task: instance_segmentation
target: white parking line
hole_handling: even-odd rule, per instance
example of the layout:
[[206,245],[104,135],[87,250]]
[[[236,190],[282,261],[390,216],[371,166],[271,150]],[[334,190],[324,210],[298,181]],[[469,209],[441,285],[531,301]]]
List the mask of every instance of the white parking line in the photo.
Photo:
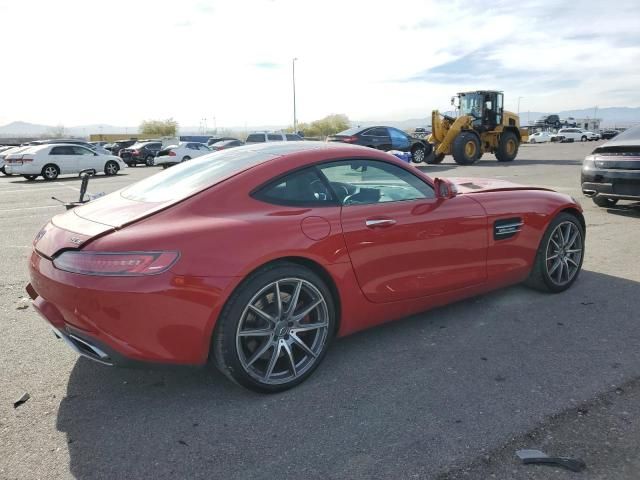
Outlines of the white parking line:
[[15,211],[31,210],[38,209],[59,208],[60,208],[60,205],[53,205],[49,206],[26,207],[10,209],[6,209],[0,210],[0,213],[3,213]]

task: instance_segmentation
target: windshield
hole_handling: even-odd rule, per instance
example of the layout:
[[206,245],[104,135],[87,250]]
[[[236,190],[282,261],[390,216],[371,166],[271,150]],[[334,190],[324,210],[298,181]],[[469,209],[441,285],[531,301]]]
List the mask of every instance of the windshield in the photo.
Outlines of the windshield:
[[468,93],[460,96],[460,115],[471,115],[477,117],[481,116],[482,109],[483,95],[476,93]]
[[339,133],[335,135],[338,135],[351,136],[356,134],[362,130],[363,129],[358,127],[354,127],[340,132]]
[[267,152],[259,147],[252,146],[243,148],[225,150],[205,155],[196,159],[175,166],[141,181],[122,191],[120,195],[130,200],[145,202],[165,202],[171,200],[178,201],[235,175],[245,170],[276,157],[278,155]]

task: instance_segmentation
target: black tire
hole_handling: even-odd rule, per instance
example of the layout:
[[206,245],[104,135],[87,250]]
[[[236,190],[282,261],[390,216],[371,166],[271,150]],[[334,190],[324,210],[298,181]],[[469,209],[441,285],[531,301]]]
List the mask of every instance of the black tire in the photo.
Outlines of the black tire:
[[186,156],[182,158],[181,162],[183,162],[187,161],[191,159],[191,158],[192,157]]
[[164,163],[163,165],[162,163],[162,168],[165,169],[169,168],[171,166],[168,164]]
[[39,175],[22,175],[26,180],[31,181],[35,180],[38,176]]
[[455,162],[460,165],[470,165],[476,162],[481,151],[480,148],[480,142],[476,134],[468,131],[463,131],[457,135],[453,142],[452,149],[453,157]]
[[618,199],[614,198],[605,197],[600,195],[598,195],[592,198],[592,199],[595,205],[599,206],[597,207],[607,208],[615,206],[618,202]]
[[514,132],[510,131],[506,131],[501,135],[498,147],[495,153],[496,158],[500,162],[509,162],[513,161],[516,157],[518,152],[519,146],[519,142],[518,138]]
[[426,145],[422,144],[416,144],[411,148],[412,162],[416,164],[423,163],[427,157],[431,154],[433,148],[430,143]]
[[41,174],[46,181],[50,181],[54,180],[59,176],[60,172],[60,170],[58,166],[54,164],[48,164],[43,167]]
[[536,140],[535,139],[531,139],[529,142],[529,143],[534,144],[536,143]]
[[120,169],[118,163],[112,160],[106,162],[104,170],[105,175],[110,176],[118,175],[117,174]]
[[429,164],[441,164],[445,157],[445,154],[434,154],[436,155],[431,155],[427,157],[426,163]]
[[[333,335],[335,323],[335,308],[331,292],[323,280],[311,270],[296,264],[284,262],[267,266],[250,275],[236,290],[228,300],[218,320],[212,340],[210,363],[214,363],[217,368],[231,380],[247,388],[258,392],[273,393],[289,389],[301,383],[309,377],[321,362],[328,348]],[[276,318],[278,310],[274,307],[275,291],[267,288],[276,282],[282,282],[280,295],[287,291],[286,282],[299,282],[313,287],[310,291],[316,292],[325,302],[321,305],[322,315],[326,320],[326,330],[310,330],[311,335],[322,335],[322,341],[315,337],[313,343],[307,349],[313,349],[313,357],[295,343],[300,338],[293,332],[289,338],[289,327],[294,332],[294,322],[286,323],[288,305],[284,300],[293,296],[283,297],[280,320],[274,323],[263,320],[249,309],[249,304],[256,298],[268,299],[268,296],[260,297],[265,291],[272,292],[271,300],[260,304],[260,308],[270,312]],[[238,332],[249,318],[254,322],[264,322],[265,326],[259,327],[254,323],[248,328],[268,330],[272,330],[261,345],[257,339],[252,351],[250,347],[251,337],[237,336]],[[274,366],[272,370],[276,376],[283,373],[276,373],[276,366],[296,365],[291,371],[292,379],[275,379],[269,383],[271,377],[268,369],[272,361]],[[291,342],[286,353],[295,351],[303,356],[297,365],[293,353],[288,357],[274,342],[287,342]],[[247,354],[255,357],[252,364],[247,358]],[[266,369],[264,375],[260,376],[260,368]],[[300,368],[302,373],[296,376],[296,368]],[[304,303],[303,292],[300,297]]]
[[155,158],[151,155],[150,155],[145,158],[145,164],[147,167],[151,167],[155,165]]
[[588,140],[587,136],[582,136],[581,139],[582,142],[586,142]]
[[[569,288],[577,279],[581,270],[584,257],[585,243],[585,231],[579,219],[574,215],[564,212],[560,212],[550,223],[545,232],[538,248],[531,273],[525,283],[532,288],[542,291],[554,293],[559,293]],[[574,263],[577,264],[577,271],[566,283],[560,284],[552,278],[553,270],[555,262],[549,263],[547,256],[549,248],[553,248],[554,244],[550,239],[555,232],[558,226],[567,224],[565,223],[570,223],[576,228],[580,235],[579,242],[581,251],[579,261]],[[563,249],[568,247],[562,246]],[[568,265],[568,261],[564,264]]]

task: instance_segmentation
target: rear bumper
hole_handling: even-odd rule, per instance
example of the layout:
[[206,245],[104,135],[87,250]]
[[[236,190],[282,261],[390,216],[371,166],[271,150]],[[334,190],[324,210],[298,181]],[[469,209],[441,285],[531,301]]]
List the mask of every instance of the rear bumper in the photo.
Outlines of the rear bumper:
[[188,365],[201,365],[207,362],[212,333],[222,305],[222,295],[231,283],[231,279],[176,276],[171,272],[146,277],[99,277],[67,273],[56,269],[50,260],[33,251],[30,260],[30,283],[27,290],[36,311],[54,328],[54,332],[74,350],[81,355],[107,365],[127,365],[139,363],[154,363]]
[[591,168],[587,170],[583,169],[581,176],[582,191],[584,195],[591,197],[600,196],[612,198],[632,200],[640,200],[640,170],[617,170],[595,169]]

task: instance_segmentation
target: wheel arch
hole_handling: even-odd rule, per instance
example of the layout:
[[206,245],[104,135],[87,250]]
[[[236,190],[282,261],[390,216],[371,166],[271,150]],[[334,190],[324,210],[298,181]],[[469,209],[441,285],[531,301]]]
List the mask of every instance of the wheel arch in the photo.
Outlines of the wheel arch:
[[586,224],[583,213],[578,209],[574,207],[568,207],[562,209],[558,212],[555,214],[562,213],[567,213],[576,217],[579,221],[582,227],[586,238]]
[[504,128],[504,132],[511,132],[515,134],[518,139],[518,140],[521,144],[522,141],[520,132],[518,128],[511,126],[507,126]]

